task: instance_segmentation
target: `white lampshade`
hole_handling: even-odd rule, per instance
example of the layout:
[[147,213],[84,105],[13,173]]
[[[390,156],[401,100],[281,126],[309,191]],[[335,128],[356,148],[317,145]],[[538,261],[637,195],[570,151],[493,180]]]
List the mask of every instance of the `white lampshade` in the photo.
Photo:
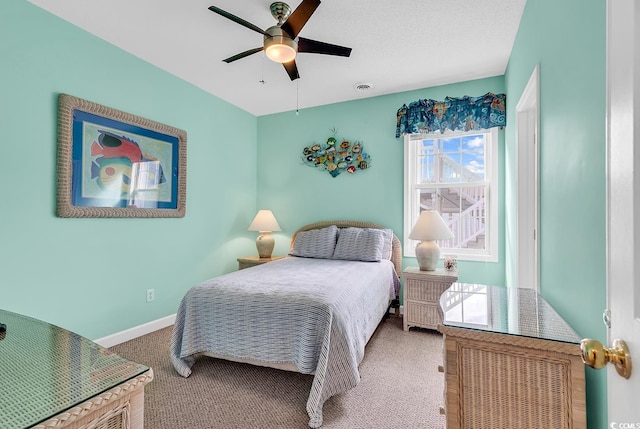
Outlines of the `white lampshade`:
[[259,231],[260,234],[256,240],[256,245],[258,252],[260,258],[270,258],[275,244],[273,236],[271,235],[271,231],[280,231],[281,229],[271,210],[259,210],[249,227],[248,230],[253,231]]
[[437,211],[433,210],[426,210],[421,212],[417,221],[409,235],[409,238],[413,240],[441,240],[454,238],[453,234]]
[[409,235],[409,239],[416,240],[420,240],[420,242],[416,247],[416,257],[421,270],[426,271],[434,271],[440,255],[440,248],[434,240],[442,240],[455,238],[453,234],[437,211],[433,210],[426,210],[421,212],[417,221]]
[[260,210],[254,218],[248,229],[250,231],[281,231],[280,227],[271,210]]

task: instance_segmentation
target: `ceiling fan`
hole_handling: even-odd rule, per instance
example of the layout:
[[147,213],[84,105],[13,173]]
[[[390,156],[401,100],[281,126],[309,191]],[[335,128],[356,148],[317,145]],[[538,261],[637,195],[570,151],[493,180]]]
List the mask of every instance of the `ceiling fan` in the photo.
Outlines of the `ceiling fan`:
[[209,10],[229,19],[252,30],[264,35],[263,46],[242,52],[223,60],[224,62],[229,63],[264,50],[267,57],[275,62],[282,63],[292,81],[299,78],[299,75],[295,60],[297,53],[310,53],[349,57],[352,49],[319,41],[298,37],[299,33],[320,4],[320,0],[304,0],[292,13],[290,6],[283,2],[275,2],[270,5],[271,14],[279,23],[264,30],[238,17],[215,6],[210,6]]

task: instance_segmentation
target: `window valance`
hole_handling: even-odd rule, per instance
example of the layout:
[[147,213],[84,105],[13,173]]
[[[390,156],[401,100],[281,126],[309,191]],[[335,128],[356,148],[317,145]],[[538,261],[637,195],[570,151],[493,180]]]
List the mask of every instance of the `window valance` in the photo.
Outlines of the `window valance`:
[[452,131],[461,130],[466,131],[506,126],[506,94],[498,94],[488,93],[479,97],[472,97],[466,96],[458,98],[446,97],[444,101],[438,101],[430,99],[422,99],[403,106],[397,111],[397,119],[396,138],[406,134],[431,133],[439,130],[443,134],[447,129]]

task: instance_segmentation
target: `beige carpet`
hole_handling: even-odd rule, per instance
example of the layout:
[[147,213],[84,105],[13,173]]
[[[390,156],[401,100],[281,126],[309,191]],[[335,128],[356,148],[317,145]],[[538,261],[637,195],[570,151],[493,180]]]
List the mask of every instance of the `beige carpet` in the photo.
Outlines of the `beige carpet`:
[[[110,348],[125,358],[152,367],[156,377],[145,389],[145,428],[149,429],[306,428],[309,422],[305,407],[313,376],[202,357],[197,361],[189,378],[183,378],[174,371],[169,358],[170,327]],[[323,429],[423,428],[441,429],[445,427],[444,417],[438,413],[443,403],[444,376],[436,370],[442,362],[442,337],[437,333],[426,330],[402,331],[402,319],[391,316],[382,322],[367,346],[365,356],[360,366],[361,381],[356,387],[325,402]]]

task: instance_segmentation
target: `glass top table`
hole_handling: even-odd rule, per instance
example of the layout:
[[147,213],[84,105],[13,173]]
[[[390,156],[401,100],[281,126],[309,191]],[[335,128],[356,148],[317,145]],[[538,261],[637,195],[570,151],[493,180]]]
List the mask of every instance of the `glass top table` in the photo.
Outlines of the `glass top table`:
[[581,338],[535,290],[462,283],[455,283],[440,296],[440,305],[443,312],[443,325],[464,328],[571,343],[580,343]]
[[120,384],[128,381],[148,371],[148,367],[124,359],[82,336],[45,322],[8,311],[0,310],[0,323],[6,326],[6,332],[0,331],[0,429],[19,429],[32,427]]

